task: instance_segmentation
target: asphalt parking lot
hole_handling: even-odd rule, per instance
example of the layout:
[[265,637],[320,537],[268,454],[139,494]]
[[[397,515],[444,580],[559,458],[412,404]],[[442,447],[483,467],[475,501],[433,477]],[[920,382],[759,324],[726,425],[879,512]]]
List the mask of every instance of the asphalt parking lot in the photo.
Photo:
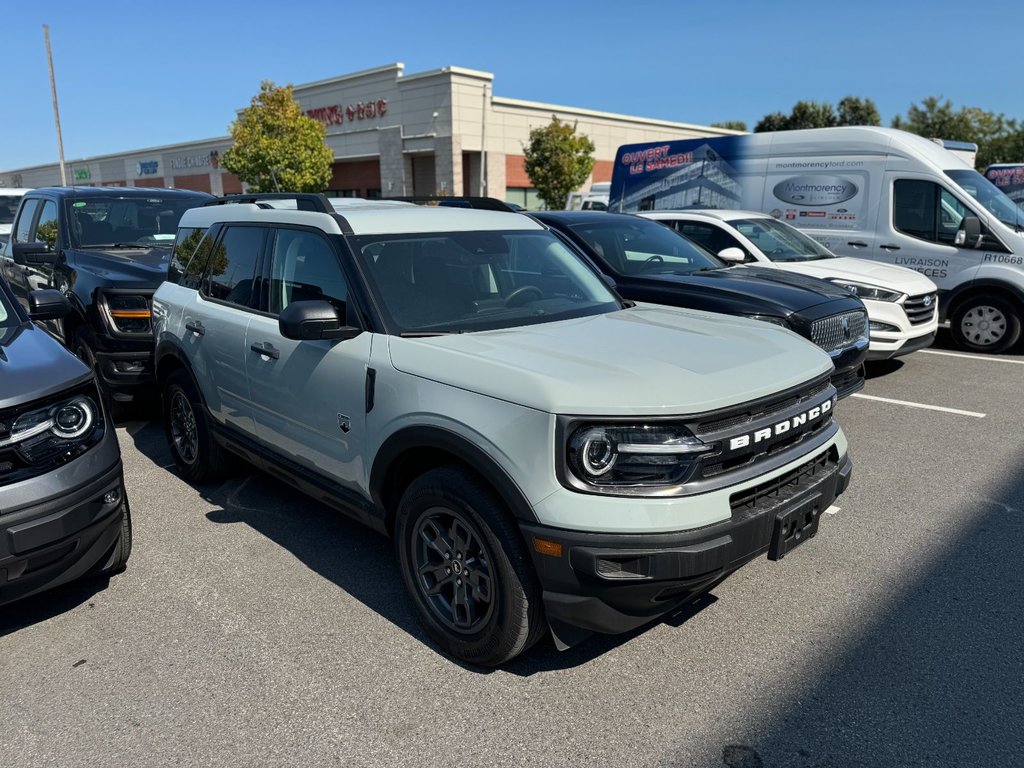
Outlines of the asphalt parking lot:
[[562,654],[547,640],[503,670],[482,673],[454,663],[437,652],[418,627],[387,541],[261,474],[242,475],[217,486],[194,488],[174,474],[159,424],[135,419],[119,426],[135,526],[135,549],[127,571],[105,583],[77,585],[0,610],[0,758],[5,766],[207,765],[484,766],[495,765],[756,766],[1024,766],[1024,446],[1024,352],[992,358],[956,353],[940,340],[940,347],[873,368],[862,395],[843,401],[837,409],[855,460],[854,483],[814,540],[776,564],[763,559],[748,565],[683,614],[624,637],[595,639]]

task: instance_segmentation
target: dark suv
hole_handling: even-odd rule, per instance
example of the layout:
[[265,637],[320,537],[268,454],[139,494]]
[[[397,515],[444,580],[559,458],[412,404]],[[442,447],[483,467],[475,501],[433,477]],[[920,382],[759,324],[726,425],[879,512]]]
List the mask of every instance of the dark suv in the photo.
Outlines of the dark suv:
[[28,309],[30,292],[38,288],[56,288],[68,297],[73,310],[65,319],[45,321],[45,328],[97,371],[102,388],[114,401],[129,402],[153,383],[152,366],[153,343],[150,313],[151,296],[166,276],[169,256],[179,219],[184,211],[212,199],[205,193],[165,189],[66,187],[33,189],[23,197],[9,240],[1,252],[0,267],[22,308]]
[[31,316],[14,301],[8,286],[0,278],[0,605],[92,573],[122,571],[131,551],[131,520],[122,477],[122,465],[115,431],[103,407],[92,372],[31,321],[57,320],[72,311],[67,299],[54,289],[30,293]]
[[864,363],[868,350],[868,318],[863,303],[846,290],[819,279],[768,268],[728,265],[699,245],[659,223],[632,215],[589,211],[550,211],[530,214],[582,250],[607,275],[614,280],[618,293],[627,299],[750,317],[785,327],[812,341],[830,355],[836,368],[831,381],[842,398],[864,387]]

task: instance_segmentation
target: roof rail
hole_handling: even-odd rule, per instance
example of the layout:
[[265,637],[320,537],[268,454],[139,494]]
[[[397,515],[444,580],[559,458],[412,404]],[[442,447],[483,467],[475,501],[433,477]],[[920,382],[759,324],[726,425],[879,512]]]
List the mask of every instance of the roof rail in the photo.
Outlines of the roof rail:
[[254,193],[232,194],[206,202],[203,206],[213,206],[229,204],[246,203],[258,204],[264,201],[275,200],[295,200],[297,210],[336,214],[335,210],[325,195],[316,193],[269,192],[267,193]]
[[432,204],[438,206],[472,208],[496,211],[515,212],[515,209],[503,201],[493,197],[471,196],[421,195],[382,198],[381,199],[415,203],[422,205],[428,205]]

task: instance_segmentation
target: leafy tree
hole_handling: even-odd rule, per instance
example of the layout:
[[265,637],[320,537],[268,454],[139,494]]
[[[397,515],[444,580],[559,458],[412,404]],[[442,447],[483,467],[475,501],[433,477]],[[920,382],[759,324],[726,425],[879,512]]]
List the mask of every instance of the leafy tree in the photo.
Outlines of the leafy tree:
[[563,123],[553,114],[551,124],[530,130],[528,145],[524,147],[525,169],[540,198],[548,209],[559,209],[563,207],[570,192],[581,186],[590,174],[594,165],[594,144],[586,135],[576,133],[576,124]]
[[711,127],[714,127],[738,131],[748,131],[747,122],[740,120],[729,120],[727,121],[711,123]]
[[833,106],[828,102],[805,101],[799,101],[794,106],[788,119],[789,129],[803,129],[829,127],[836,126],[836,116]]
[[765,115],[754,127],[754,132],[764,132],[786,130],[789,128],[789,117],[781,112],[776,112]]
[[970,115],[963,109],[958,111],[954,109],[951,101],[940,102],[940,98],[932,96],[923,99],[920,106],[912,103],[905,118],[896,115],[891,124],[893,128],[897,128],[926,137],[963,141],[976,141]]
[[844,126],[881,126],[881,120],[876,104],[870,98],[864,99],[852,96],[847,96],[839,101],[837,111],[837,125]]
[[259,92],[231,125],[230,131],[235,144],[220,157],[223,167],[235,175],[255,192],[283,191],[318,192],[325,189],[331,177],[333,152],[325,143],[326,130],[324,125],[304,115],[293,94],[292,86],[277,87],[272,81],[264,81]]

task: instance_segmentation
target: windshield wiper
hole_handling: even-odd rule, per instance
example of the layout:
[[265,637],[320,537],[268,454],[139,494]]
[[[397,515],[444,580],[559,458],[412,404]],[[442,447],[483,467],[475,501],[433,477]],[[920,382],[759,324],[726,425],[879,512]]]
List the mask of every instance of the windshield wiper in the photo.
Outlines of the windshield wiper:
[[455,331],[419,331],[403,332],[398,335],[402,338],[422,338],[449,335],[457,335],[465,332],[461,330]]

